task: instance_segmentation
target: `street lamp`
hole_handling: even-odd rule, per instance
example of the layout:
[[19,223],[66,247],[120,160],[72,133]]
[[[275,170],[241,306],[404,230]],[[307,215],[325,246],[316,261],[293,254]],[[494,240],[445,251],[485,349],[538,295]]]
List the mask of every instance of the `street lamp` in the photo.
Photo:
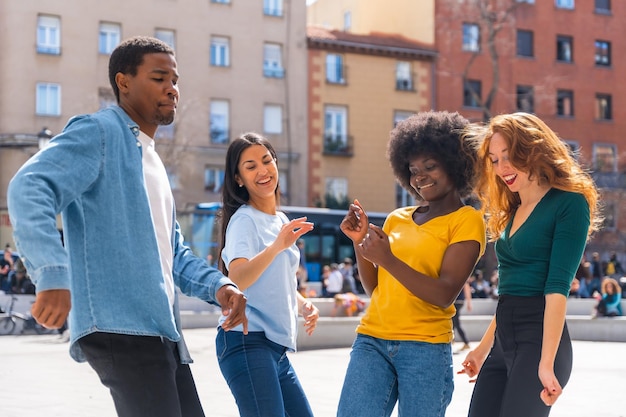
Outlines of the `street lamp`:
[[51,130],[46,127],[43,127],[41,131],[37,133],[39,149],[42,149],[46,147],[53,136]]

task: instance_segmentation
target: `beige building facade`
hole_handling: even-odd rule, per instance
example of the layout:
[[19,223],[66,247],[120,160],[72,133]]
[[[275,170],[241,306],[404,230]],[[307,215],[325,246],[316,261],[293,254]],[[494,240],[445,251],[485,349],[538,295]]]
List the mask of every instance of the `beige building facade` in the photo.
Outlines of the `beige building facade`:
[[11,229],[6,210],[6,189],[11,177],[24,162],[37,151],[46,127],[53,135],[60,132],[70,117],[77,114],[94,112],[115,102],[108,79],[108,59],[111,51],[120,41],[135,35],[155,36],[175,47],[179,71],[181,98],[175,123],[157,131],[157,148],[169,173],[178,209],[186,210],[201,202],[219,201],[225,154],[229,139],[248,131],[255,131],[268,137],[278,152],[284,204],[303,205],[307,202],[307,81],[306,6],[303,1],[277,0],[111,0],[104,2],[78,2],[71,0],[44,2],[5,0],[0,3],[0,179],[0,243],[11,242]]
[[433,92],[433,63],[436,53],[428,46],[397,36],[373,35],[358,35],[311,26],[308,30],[309,64],[309,154],[310,178],[309,205],[343,208],[356,197],[368,211],[388,212],[407,203],[408,196],[396,183],[386,155],[389,132],[397,122],[417,112],[430,109]]

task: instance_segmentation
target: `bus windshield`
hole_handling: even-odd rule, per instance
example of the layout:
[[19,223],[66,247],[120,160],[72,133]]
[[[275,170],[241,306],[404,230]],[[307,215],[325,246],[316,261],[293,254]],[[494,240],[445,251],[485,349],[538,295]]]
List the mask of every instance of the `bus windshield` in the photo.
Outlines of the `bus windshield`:
[[[341,263],[346,258],[350,258],[355,262],[355,257],[352,242],[340,229],[340,224],[347,211],[335,209],[287,206],[279,207],[290,219],[306,216],[308,221],[314,223],[314,229],[302,237],[305,243],[304,248],[307,269],[308,281],[313,282],[321,282],[322,266],[334,263]],[[221,207],[221,203],[200,203],[192,211],[179,213],[178,218],[185,240],[185,244],[198,256],[205,258],[215,266],[219,257],[220,233],[221,229],[219,224],[220,218],[219,214]],[[381,227],[386,217],[386,213],[367,212],[369,221]]]

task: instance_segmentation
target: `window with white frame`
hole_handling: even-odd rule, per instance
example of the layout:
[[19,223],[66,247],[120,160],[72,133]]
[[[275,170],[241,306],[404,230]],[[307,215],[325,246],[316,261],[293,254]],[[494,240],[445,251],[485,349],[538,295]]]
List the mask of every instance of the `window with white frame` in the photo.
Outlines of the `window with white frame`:
[[155,32],[155,38],[156,38],[164,42],[168,45],[173,49],[175,49],[175,31],[170,29],[156,29]]
[[264,0],[263,4],[264,14],[270,16],[283,16],[283,0]]
[[216,36],[211,37],[210,56],[210,61],[211,65],[216,66],[230,66],[230,61],[229,38]]
[[211,166],[206,166],[204,173],[204,184],[205,190],[212,192],[217,193],[221,192],[222,186],[224,179],[225,173],[223,167]]
[[282,134],[283,130],[282,115],[282,106],[280,105],[269,104],[264,106],[264,133],[271,134]]
[[279,170],[279,185],[280,193],[282,197],[289,197],[289,184],[288,179],[289,177],[285,171],[281,170]]
[[332,83],[341,84],[345,84],[344,68],[342,55],[329,53],[326,57],[326,78],[327,82]]
[[324,151],[335,152],[344,150],[345,151],[348,145],[347,128],[347,108],[344,106],[329,105],[325,107],[324,147]]
[[227,144],[229,140],[229,102],[225,100],[211,100],[210,107],[210,141],[214,144]]
[[284,69],[282,63],[282,46],[278,44],[268,43],[264,43],[264,50],[263,73],[265,77],[276,78],[284,78]]
[[393,127],[395,127],[399,122],[404,120],[410,117],[415,114],[415,113],[416,112],[396,110],[398,111],[394,111]]
[[37,83],[36,88],[36,114],[42,116],[61,116],[61,88],[60,84],[52,83]]
[[47,16],[42,15],[38,16],[37,31],[37,53],[59,55],[61,52],[61,35],[60,37],[61,25],[60,18],[56,16]]
[[396,90],[411,91],[414,89],[411,68],[411,63],[406,61],[398,61],[396,68]]
[[598,172],[617,172],[617,146],[613,144],[593,143],[593,162],[594,170]]
[[575,1],[573,0],[555,0],[555,4],[557,8],[570,9],[574,9],[575,5]]
[[352,21],[351,16],[351,12],[349,11],[345,11],[343,17],[343,30],[346,31],[346,32],[351,30],[351,25]]
[[[346,178],[338,177],[327,177],[325,181],[325,191],[327,202],[326,200],[327,207],[331,207],[338,203],[340,204],[348,199],[348,182]],[[332,200],[330,199],[334,200],[334,204],[327,200]]]
[[99,29],[99,53],[104,54],[111,54],[115,47],[120,43],[121,35],[121,25],[116,23],[107,23],[101,22]]
[[463,38],[462,49],[463,51],[478,52],[480,49],[480,29],[478,25],[473,23],[463,23]]

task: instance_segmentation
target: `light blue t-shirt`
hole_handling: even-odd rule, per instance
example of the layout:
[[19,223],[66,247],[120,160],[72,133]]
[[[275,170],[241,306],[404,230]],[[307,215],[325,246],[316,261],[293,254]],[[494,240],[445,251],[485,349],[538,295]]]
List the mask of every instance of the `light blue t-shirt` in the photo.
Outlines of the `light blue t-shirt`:
[[[299,263],[299,250],[295,245],[279,253],[254,284],[243,291],[247,299],[246,313],[249,331],[263,331],[268,339],[287,348],[292,351],[296,351],[297,324],[298,312],[296,292],[297,288],[296,274]],[[227,267],[234,259],[241,258],[250,259],[274,242],[283,225],[289,221],[283,212],[279,212],[275,215],[266,214],[248,205],[243,205],[232,215],[226,230],[225,246],[222,252],[222,259]],[[233,331],[243,331],[242,325],[233,329]],[[222,316],[219,322],[220,326],[226,318]]]

